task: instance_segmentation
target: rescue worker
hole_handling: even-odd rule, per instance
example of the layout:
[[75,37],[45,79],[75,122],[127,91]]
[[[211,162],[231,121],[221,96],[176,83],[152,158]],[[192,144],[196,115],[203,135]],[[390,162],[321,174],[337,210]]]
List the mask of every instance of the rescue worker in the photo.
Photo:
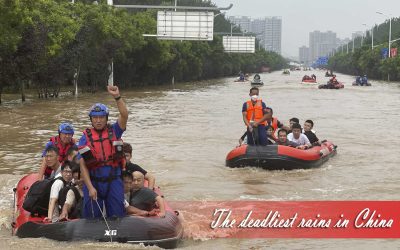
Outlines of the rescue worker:
[[58,128],[58,136],[51,137],[45,146],[45,150],[43,152],[42,157],[43,159],[38,174],[38,180],[42,180],[44,175],[48,179],[52,171],[51,167],[46,166],[46,162],[45,158],[46,150],[49,146],[53,145],[58,148],[58,154],[59,152],[58,161],[62,164],[67,158],[67,154],[68,150],[72,147],[76,147],[75,142],[73,138],[74,130],[73,126],[69,123],[64,122],[60,124]]
[[266,122],[267,117],[266,110],[267,109],[266,105],[259,97],[259,89],[255,87],[250,89],[249,97],[250,95],[251,99],[243,104],[242,111],[243,120],[247,128],[247,140],[249,145],[263,145],[263,146],[267,145]]
[[[109,110],[104,104],[97,103],[92,106],[89,112],[92,128],[87,128],[78,142],[81,173],[81,176],[85,184],[83,188],[84,198],[83,218],[101,217],[105,213],[109,217],[121,217],[125,215],[123,185],[121,177],[121,171],[124,164],[124,156],[121,137],[126,128],[128,116],[128,111],[117,86],[108,86],[108,92],[115,98],[119,112],[118,120],[111,125],[107,124],[108,120]],[[104,206],[106,211],[102,211]]]

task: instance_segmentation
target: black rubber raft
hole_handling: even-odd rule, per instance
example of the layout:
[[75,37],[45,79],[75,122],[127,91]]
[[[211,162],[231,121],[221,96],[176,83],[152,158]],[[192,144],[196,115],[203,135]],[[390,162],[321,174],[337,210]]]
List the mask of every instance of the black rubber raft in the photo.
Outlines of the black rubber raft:
[[320,146],[315,146],[306,150],[297,149],[292,147],[277,145],[260,146],[244,145],[236,148],[229,152],[226,158],[226,165],[233,168],[238,167],[244,167],[249,166],[262,168],[268,170],[283,170],[306,169],[319,167],[331,157],[336,154],[336,146],[330,142],[325,142]]
[[34,217],[22,208],[23,201],[29,188],[37,178],[37,174],[30,174],[20,180],[15,190],[16,198],[16,202],[15,206],[18,215],[16,219],[13,223],[13,233],[17,236],[23,238],[37,238],[42,237],[59,241],[88,241],[129,243],[136,244],[142,243],[145,245],[156,245],[163,248],[175,248],[183,235],[183,226],[177,212],[172,210],[166,203],[167,210],[165,218],[155,217],[128,216],[120,218],[106,218],[108,227],[104,219],[77,219],[63,222],[47,223],[43,222],[43,217]]

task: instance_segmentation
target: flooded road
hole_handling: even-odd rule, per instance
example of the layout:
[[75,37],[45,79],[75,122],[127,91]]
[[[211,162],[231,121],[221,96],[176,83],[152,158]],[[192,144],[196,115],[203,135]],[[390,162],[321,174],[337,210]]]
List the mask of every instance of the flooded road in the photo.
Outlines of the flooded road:
[[[242,105],[248,98],[250,83],[236,83],[232,77],[205,82],[127,91],[120,90],[129,110],[128,128],[122,138],[133,145],[133,161],[156,175],[156,182],[162,189],[168,201],[239,200],[398,200],[400,172],[398,168],[400,141],[400,131],[397,127],[400,123],[400,84],[372,81],[372,87],[352,87],[353,77],[337,74],[338,80],[345,83],[345,88],[340,90],[320,90],[315,86],[300,85],[302,75],[316,73],[318,83],[326,83],[325,71],[297,71],[288,76],[277,72],[260,75],[265,84],[260,89],[260,96],[266,104],[274,109],[274,116],[286,124],[291,117],[298,117],[302,125],[306,119],[313,119],[318,138],[330,140],[338,145],[338,154],[318,169],[291,171],[267,171],[255,168],[231,169],[225,166],[225,155],[237,145],[239,138],[245,130],[241,112]],[[81,95],[77,98],[65,96],[57,100],[39,100],[32,98],[23,104],[5,99],[4,103],[0,108],[0,236],[0,248],[20,248],[31,249],[44,248],[61,249],[66,248],[83,249],[132,248],[124,244],[84,243],[60,243],[43,239],[20,239],[11,236],[10,223],[12,219],[13,203],[12,189],[23,175],[38,169],[44,144],[51,136],[56,135],[58,123],[71,120],[76,130],[75,138],[80,138],[82,130],[89,126],[88,109],[94,102],[103,102],[111,108],[110,120],[115,121],[117,114],[115,102],[107,93],[94,95]],[[347,247],[370,248],[396,248],[399,242],[392,240],[317,240],[295,239],[291,240],[275,239],[246,240],[230,239],[206,240],[207,236],[194,230],[190,208],[179,208],[187,220],[187,238],[182,244],[182,248],[195,249],[258,249],[266,247],[281,248],[327,248],[334,249]]]

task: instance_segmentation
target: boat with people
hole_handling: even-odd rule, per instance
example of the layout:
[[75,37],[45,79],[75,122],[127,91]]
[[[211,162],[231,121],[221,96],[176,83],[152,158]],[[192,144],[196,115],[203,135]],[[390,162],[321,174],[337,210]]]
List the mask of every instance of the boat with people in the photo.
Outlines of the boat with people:
[[[42,237],[59,241],[83,241],[110,242],[129,243],[136,244],[141,243],[145,245],[155,245],[164,248],[175,248],[182,237],[183,233],[183,226],[178,212],[173,210],[166,203],[166,211],[165,218],[154,216],[149,217],[133,216],[127,216],[120,218],[104,218],[83,219],[81,218],[50,223],[44,220],[45,216],[30,213],[23,208],[24,201],[31,186],[38,178],[38,174],[28,174],[21,179],[14,190],[15,213],[16,217],[12,224],[13,234],[21,238],[37,238]],[[160,193],[159,189],[155,192]]]
[[317,77],[313,74],[310,76],[307,75],[303,76],[302,81],[301,83],[304,84],[315,84],[317,83],[316,78]]
[[290,75],[290,71],[287,69],[286,69],[281,73],[285,75]]
[[305,80],[301,80],[303,81],[300,83],[308,85],[313,85],[317,84],[317,81],[314,79],[309,79]]
[[328,69],[325,74],[325,77],[333,77],[334,75],[332,70],[328,71]]
[[261,79],[259,74],[255,74],[255,75],[252,81],[251,80],[251,85],[262,85],[264,84],[262,80]]
[[321,89],[340,89],[344,88],[344,84],[342,82],[338,82],[335,84],[333,84],[329,82],[328,83],[319,85],[318,88]]
[[250,166],[262,168],[268,170],[283,170],[306,169],[315,168],[320,166],[336,153],[337,146],[328,141],[323,141],[320,146],[314,146],[306,150],[294,148],[294,147],[279,145],[269,145],[265,146],[253,145],[242,145],[230,151],[226,158],[226,165],[233,168]]
[[371,85],[368,81],[368,79],[366,75],[362,76],[357,76],[355,82],[352,83],[352,86],[371,86]]

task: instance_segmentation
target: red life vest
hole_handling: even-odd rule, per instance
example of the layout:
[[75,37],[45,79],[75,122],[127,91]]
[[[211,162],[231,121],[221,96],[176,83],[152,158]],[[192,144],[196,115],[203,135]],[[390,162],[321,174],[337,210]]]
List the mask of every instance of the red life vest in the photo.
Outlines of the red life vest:
[[278,119],[274,117],[272,117],[272,119],[269,123],[268,121],[268,125],[272,127],[273,131],[272,136],[274,140],[278,140],[277,139],[275,135],[275,133],[278,128]]
[[[75,144],[75,139],[72,138],[71,142],[63,147],[63,145],[60,139],[60,136],[53,136],[55,137],[51,137],[49,141],[53,143],[58,149],[59,153],[59,157],[58,160],[61,164],[62,163],[67,160],[67,153],[70,147],[74,146]],[[53,170],[49,167],[46,167],[45,172],[45,176],[48,177],[50,176]]]
[[[263,117],[264,116],[262,104],[262,100],[260,99],[261,100],[257,100],[256,105],[255,103],[254,107],[252,101],[247,101],[247,117],[246,117],[249,122],[252,120],[257,122],[261,120]],[[260,124],[265,126],[267,122],[265,121],[261,123]]]
[[71,142],[64,146],[63,148],[63,145],[61,141],[60,136],[53,136],[55,137],[51,137],[50,140],[58,149],[59,153],[59,162],[62,163],[66,160],[67,160],[67,153],[70,147],[74,146],[75,144],[75,140],[72,138]]
[[[86,145],[80,148],[87,146],[89,147],[92,154],[95,159],[95,162],[91,163],[86,162],[87,168],[90,169],[94,169],[102,166],[109,165],[113,167],[122,167],[124,158],[122,153],[122,155],[117,153],[114,146],[113,147],[113,142],[118,141],[122,141],[121,139],[117,139],[115,134],[111,126],[107,124],[107,127],[101,131],[98,131],[93,128],[87,128],[83,133],[86,137]],[[122,147],[120,151],[122,152]]]

